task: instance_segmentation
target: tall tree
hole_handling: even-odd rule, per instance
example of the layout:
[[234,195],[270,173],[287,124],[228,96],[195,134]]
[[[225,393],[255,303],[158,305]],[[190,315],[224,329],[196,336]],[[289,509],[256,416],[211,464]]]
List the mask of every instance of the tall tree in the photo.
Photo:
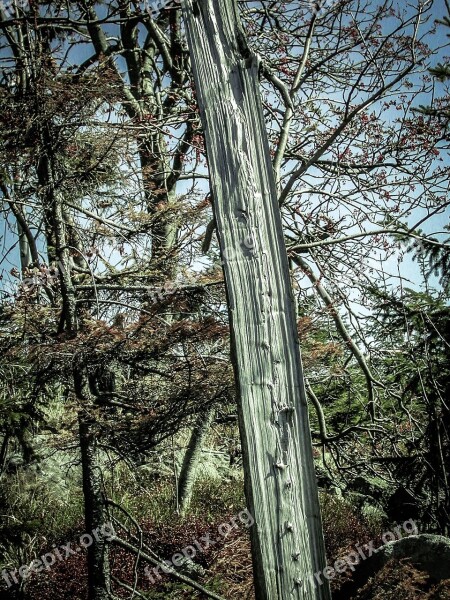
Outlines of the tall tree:
[[287,256],[283,235],[278,199],[259,93],[259,59],[248,47],[234,0],[196,2],[188,0],[183,5],[189,45],[206,140],[216,223],[224,265],[238,401],[239,418],[248,504],[257,524],[251,531],[256,596],[258,600],[270,600],[290,598],[326,599],[330,597],[328,584],[317,586],[312,574],[325,568],[325,556],[305,390]]

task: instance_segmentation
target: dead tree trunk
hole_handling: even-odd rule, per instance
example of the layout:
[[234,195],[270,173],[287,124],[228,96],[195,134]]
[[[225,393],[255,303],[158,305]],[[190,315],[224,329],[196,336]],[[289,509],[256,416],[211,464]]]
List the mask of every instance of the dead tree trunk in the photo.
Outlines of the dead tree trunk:
[[248,507],[257,521],[251,530],[256,596],[257,600],[324,600],[330,598],[329,584],[315,585],[313,574],[325,567],[325,556],[304,381],[302,370],[294,304],[276,189],[263,117],[258,81],[259,61],[248,47],[241,27],[235,0],[183,0],[183,9],[197,92],[206,139],[212,191],[227,290],[235,374],[239,397],[239,411]]

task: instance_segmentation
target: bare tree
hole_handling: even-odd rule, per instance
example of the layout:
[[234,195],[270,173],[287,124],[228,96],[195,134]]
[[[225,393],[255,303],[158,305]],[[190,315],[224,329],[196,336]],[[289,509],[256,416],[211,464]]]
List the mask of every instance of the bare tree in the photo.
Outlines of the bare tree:
[[230,321],[248,504],[257,524],[251,532],[256,596],[260,600],[295,598],[330,598],[328,584],[317,587],[313,575],[325,567],[325,556],[305,390],[286,249],[284,243],[278,200],[259,94],[259,59],[248,47],[234,0],[218,3],[209,0],[201,3],[186,1],[184,6],[187,34],[206,139],[216,222],[224,266]]

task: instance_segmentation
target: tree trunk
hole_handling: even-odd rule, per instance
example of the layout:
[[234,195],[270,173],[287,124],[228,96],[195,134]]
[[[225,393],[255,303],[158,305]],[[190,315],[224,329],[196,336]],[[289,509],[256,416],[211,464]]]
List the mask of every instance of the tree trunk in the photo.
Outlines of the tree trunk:
[[330,598],[328,582],[316,586],[313,574],[325,568],[325,556],[304,381],[302,370],[293,296],[275,183],[259,93],[258,61],[248,48],[240,24],[235,0],[184,0],[182,4],[206,142],[216,221],[224,268],[231,328],[233,357],[239,401],[239,415],[248,507],[255,519],[251,534],[256,596],[257,600],[324,600]]
[[53,155],[53,147],[50,133],[45,123],[41,134],[43,151],[38,164],[38,177],[43,193],[42,202],[45,209],[45,220],[48,263],[57,262],[59,268],[62,302],[62,310],[59,334],[65,329],[69,334],[76,335],[76,296],[71,274],[72,263],[67,235],[67,226],[64,220],[63,208],[64,202],[60,192],[56,188],[55,159]]
[[181,469],[178,485],[178,495],[179,509],[181,514],[185,514],[189,507],[195,481],[203,443],[208,433],[215,411],[214,406],[210,406],[205,412],[198,413],[197,420],[192,431]]
[[17,225],[19,240],[20,260],[22,273],[28,268],[32,261],[31,252],[29,244],[22,227],[18,221]]
[[5,433],[3,439],[0,450],[0,476],[1,476],[5,468],[8,454],[8,447],[10,438],[10,434],[9,433]]
[[98,427],[93,419],[83,411],[79,412],[79,428],[83,481],[85,520],[86,533],[92,536],[93,543],[87,548],[88,560],[88,600],[109,600],[110,580],[108,542],[100,535],[96,536],[92,533],[100,528],[108,522],[103,494],[102,475],[101,468],[98,462],[98,455],[96,438],[98,434]]
[[[154,218],[150,225],[152,245],[152,257],[150,266],[152,271],[152,283],[160,283],[174,278],[176,270],[177,256],[176,246],[179,224],[173,213],[164,211],[175,199],[175,188],[178,177],[174,177],[174,170],[181,165],[170,167],[170,151],[165,141],[163,132],[157,129],[138,136],[137,142],[143,186],[147,208]],[[130,118],[140,120],[147,116],[152,116],[161,109],[150,74],[154,69],[154,63],[158,45],[155,41],[161,33],[150,33],[142,49],[138,32],[138,21],[130,20],[130,10],[129,3],[121,3],[119,10],[120,17],[123,21],[120,32],[120,39],[123,49],[121,56],[125,60],[128,83],[123,83],[123,107]],[[98,55],[110,56],[108,65],[117,73],[118,81],[122,80],[122,76],[113,58],[107,35],[99,24],[95,9],[91,6],[84,9],[87,27],[95,49]],[[188,126],[189,135],[186,140],[185,153],[189,147],[192,137],[192,128]],[[178,86],[182,87],[181,71],[176,74]],[[166,110],[170,110],[172,101],[168,98],[165,102]],[[176,75],[171,73],[172,78]]]
[[25,420],[24,422],[21,422],[20,427],[16,430],[15,434],[18,441],[21,447],[24,464],[28,465],[32,462],[37,459],[37,456],[33,444],[33,436],[30,430],[30,423]]

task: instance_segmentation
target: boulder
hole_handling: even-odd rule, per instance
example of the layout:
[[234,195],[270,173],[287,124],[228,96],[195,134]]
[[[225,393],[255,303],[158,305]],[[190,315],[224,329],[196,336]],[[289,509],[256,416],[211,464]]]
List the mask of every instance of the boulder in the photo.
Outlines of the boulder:
[[369,579],[387,563],[392,559],[397,560],[406,560],[412,564],[418,569],[428,574],[433,583],[450,579],[450,539],[442,536],[430,534],[420,534],[410,536],[388,543],[381,547],[369,558],[359,563],[356,567],[352,578],[342,585],[340,589],[333,594],[333,600],[347,600],[353,596],[359,588],[363,587]]
[[418,569],[427,572],[433,580],[438,581],[446,579],[450,579],[450,539],[442,536],[430,534],[421,534],[403,538],[394,542],[390,542],[381,548],[376,556],[380,562],[381,566],[387,563],[391,558],[398,559],[406,559],[410,562]]

